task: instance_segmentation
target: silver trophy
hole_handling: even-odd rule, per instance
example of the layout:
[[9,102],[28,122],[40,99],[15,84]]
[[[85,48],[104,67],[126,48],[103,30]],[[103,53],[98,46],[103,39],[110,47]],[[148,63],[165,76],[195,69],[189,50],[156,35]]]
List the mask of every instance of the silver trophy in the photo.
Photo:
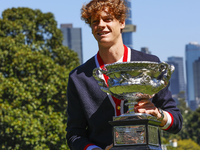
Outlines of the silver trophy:
[[[127,113],[117,116],[113,117],[113,121],[109,122],[113,127],[113,143],[114,147],[111,149],[132,149],[134,146],[134,149],[160,149],[159,144],[159,135],[158,133],[160,121],[157,120],[157,118],[151,115],[143,113],[134,113],[134,105],[141,99],[149,99],[153,97],[157,93],[161,90],[166,87],[169,81],[174,70],[174,66],[168,64],[164,62],[156,63],[158,62],[138,61],[133,61],[131,62],[116,63],[107,65],[103,68],[95,68],[93,72],[93,76],[94,76],[101,88],[101,90],[121,100],[126,100],[126,104],[128,107]],[[109,77],[106,85],[103,75],[104,74]]]

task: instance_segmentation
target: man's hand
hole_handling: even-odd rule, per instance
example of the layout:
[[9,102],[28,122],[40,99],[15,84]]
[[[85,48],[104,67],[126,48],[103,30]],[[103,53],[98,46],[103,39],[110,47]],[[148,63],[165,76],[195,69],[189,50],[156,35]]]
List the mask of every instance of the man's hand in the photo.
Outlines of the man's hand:
[[108,146],[104,149],[106,150],[110,150],[113,146],[113,144],[112,144]]
[[[135,105],[134,110],[136,113],[144,113],[149,114],[154,116],[158,119],[160,119],[162,116],[157,107],[155,107],[155,105],[148,99],[142,99],[137,102],[139,103]],[[162,121],[161,122],[160,126],[164,126],[167,122],[167,116],[164,111],[164,117]]]
[[[113,146],[113,144],[110,145],[105,148],[105,150],[110,150]],[[102,150],[104,149],[99,148],[94,148],[91,150]]]

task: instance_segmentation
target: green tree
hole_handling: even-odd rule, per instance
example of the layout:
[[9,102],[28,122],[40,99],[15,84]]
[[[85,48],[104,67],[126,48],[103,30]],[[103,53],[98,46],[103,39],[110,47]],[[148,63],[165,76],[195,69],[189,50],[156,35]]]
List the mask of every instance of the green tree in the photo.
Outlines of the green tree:
[[200,144],[200,107],[194,111],[191,115],[191,116],[188,120],[187,125],[187,129],[189,137],[197,143]]
[[178,141],[178,148],[177,146],[176,150],[200,150],[200,146],[196,143],[190,139],[184,139],[186,140],[182,140]]
[[179,135],[181,139],[186,139],[190,138],[188,134],[188,129],[187,127],[189,119],[191,116],[192,112],[190,108],[188,107],[187,107],[185,99],[182,95],[185,95],[184,92],[180,92],[178,95],[178,100],[179,104],[176,106],[180,109],[183,119],[183,123],[182,130],[178,133],[178,137]]
[[[163,143],[162,144],[167,147],[167,150],[200,150],[200,146],[195,142],[191,139],[186,139],[180,140],[182,139],[176,140],[178,139],[173,139],[169,141],[165,139],[162,139]],[[175,148],[173,142],[177,141],[175,142],[177,142],[177,146]]]
[[178,139],[178,140],[182,139],[186,139],[190,138],[188,134],[187,128],[188,120],[190,117],[192,113],[192,111],[187,107],[184,96],[182,95],[185,95],[184,92],[180,92],[177,96],[178,102],[177,107],[179,108],[183,118],[183,126],[181,130],[178,134],[171,134],[167,132],[163,131],[163,135],[165,139],[166,138],[168,141],[174,139]]
[[66,112],[67,102],[66,98],[67,82],[68,75],[70,70],[80,64],[76,53],[61,44],[63,39],[61,31],[57,28],[57,24],[52,13],[43,13],[39,10],[34,10],[27,8],[12,8],[4,11],[0,20],[0,142],[0,149],[4,150],[14,149],[27,150],[25,149],[43,150],[68,149],[65,138],[66,121],[67,117]]
[[[182,114],[183,118],[183,126],[181,131],[177,134],[170,134],[166,132],[163,132],[164,137],[165,139],[163,143],[166,144],[169,142],[166,142],[177,138],[179,145],[182,144],[180,148],[180,145],[177,149],[180,150],[189,149],[196,149],[194,150],[198,149],[196,147],[198,146],[194,146],[200,144],[200,108],[199,108],[195,111],[191,111],[186,105],[184,97],[181,95],[185,95],[184,94],[182,91],[178,96],[178,100],[179,104],[177,106],[180,110]],[[191,148],[190,148],[187,146],[184,145],[184,142],[188,143],[189,146],[191,146]],[[170,149],[176,149],[171,147]],[[195,147],[196,148],[192,148],[192,147]]]

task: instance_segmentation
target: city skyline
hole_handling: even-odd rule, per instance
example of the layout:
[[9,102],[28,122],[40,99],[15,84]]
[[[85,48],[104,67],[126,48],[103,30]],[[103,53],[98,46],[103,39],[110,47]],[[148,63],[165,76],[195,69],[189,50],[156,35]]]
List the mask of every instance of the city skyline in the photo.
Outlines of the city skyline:
[[[124,32],[122,33],[123,43],[127,46],[131,48],[133,48],[133,29],[132,31]],[[125,1],[127,4],[128,9],[129,9],[127,17],[125,23],[127,27],[127,25],[129,26],[133,25],[132,22],[132,9],[131,5],[132,7],[131,2],[131,0],[125,0]]]
[[[143,47],[148,47],[151,52],[159,57],[163,61],[167,61],[167,57],[176,56],[183,57],[185,63],[185,45],[189,43],[194,41],[200,43],[200,21],[198,18],[198,14],[200,14],[200,9],[198,8],[200,4],[200,0],[177,0],[175,1],[171,0],[163,2],[164,1],[158,1],[132,0],[132,16],[133,20],[132,23],[137,26],[137,30],[133,34],[133,49],[139,50]],[[41,1],[37,0],[11,0],[5,1],[0,5],[0,10],[1,14],[5,9],[15,7],[28,7],[34,9],[40,9],[44,13],[49,12],[53,13],[58,24],[58,29],[62,23],[69,23],[73,24],[73,27],[82,28],[83,48],[83,56],[84,62],[91,57],[98,51],[98,47],[96,42],[91,33],[90,27],[83,22],[80,18],[80,10],[83,4],[89,2],[89,0],[83,0],[71,1],[59,0],[55,1],[53,0],[50,2],[46,0]]]
[[73,24],[61,24],[60,27],[61,30],[63,35],[63,45],[67,46],[78,54],[80,64],[84,63],[83,62],[83,58],[82,41],[82,29],[80,28],[75,28],[74,29]]
[[190,43],[186,45],[186,50],[185,48],[186,54],[186,69],[187,85],[187,101],[190,107],[191,106],[192,108],[192,105],[194,110],[196,106],[196,102],[198,98],[200,98],[200,97],[197,97],[196,98],[195,90],[196,92],[195,86],[195,82],[197,82],[197,79],[195,77],[195,73],[197,76],[197,70],[194,69],[194,62],[198,60],[199,60],[200,56],[200,44],[196,43]]
[[172,93],[172,95],[177,95],[181,92],[183,91],[186,92],[185,78],[184,71],[185,71],[183,65],[184,65],[183,58],[184,57],[176,57],[172,56],[174,57],[168,57],[168,59],[167,63],[174,65],[175,69],[173,73],[172,74],[170,81],[170,89]]

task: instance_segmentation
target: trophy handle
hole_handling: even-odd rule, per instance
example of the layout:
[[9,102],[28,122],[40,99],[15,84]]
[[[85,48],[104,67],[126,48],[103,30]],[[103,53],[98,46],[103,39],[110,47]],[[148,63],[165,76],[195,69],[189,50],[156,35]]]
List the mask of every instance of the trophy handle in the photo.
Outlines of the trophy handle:
[[167,85],[169,81],[171,77],[171,76],[175,69],[174,65],[165,63],[166,62],[162,62],[161,64],[160,62],[159,68],[163,75],[162,79],[163,77],[163,79],[166,83]]
[[167,79],[170,80],[171,76],[175,69],[174,65],[172,64],[168,64],[168,70]]
[[167,71],[169,66],[168,65],[167,63],[163,62],[161,62],[158,67],[159,67],[159,71],[162,72],[162,73]]
[[97,81],[102,91],[106,92],[107,93],[111,94],[108,87],[107,86],[104,79],[103,74],[105,74],[107,71],[103,69],[99,68],[95,68],[93,71],[93,75],[94,77]]
[[102,82],[103,79],[102,78],[98,78],[100,77],[100,73],[102,73],[101,69],[102,70],[103,69],[97,68],[96,67],[93,71],[93,76],[98,82]]

